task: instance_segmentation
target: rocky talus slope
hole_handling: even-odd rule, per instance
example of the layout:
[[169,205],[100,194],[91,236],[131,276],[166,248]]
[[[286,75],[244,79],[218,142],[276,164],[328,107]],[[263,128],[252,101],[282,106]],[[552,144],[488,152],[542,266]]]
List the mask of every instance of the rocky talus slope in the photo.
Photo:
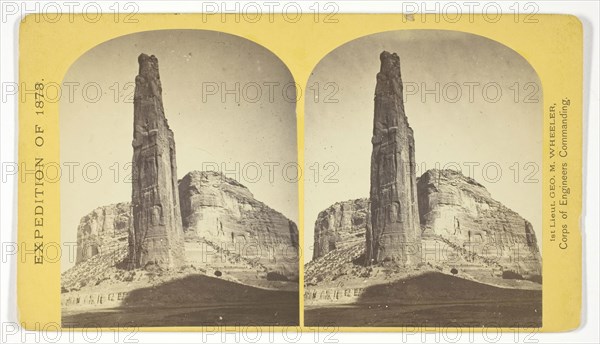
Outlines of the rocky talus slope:
[[250,191],[240,183],[219,173],[193,171],[179,181],[180,201],[184,235],[185,261],[181,268],[169,270],[155,266],[150,273],[144,269],[128,270],[128,236],[132,228],[131,204],[126,202],[97,208],[82,218],[78,230],[76,264],[62,274],[63,292],[84,290],[92,288],[137,281],[142,286],[146,283],[156,283],[190,273],[197,273],[215,276],[231,281],[265,288],[286,289],[297,289],[298,267],[298,231],[295,224],[280,213],[256,200]]
[[[421,227],[421,246],[422,264],[406,267],[390,262],[369,266],[365,262],[365,240],[357,240],[367,229],[368,222],[355,226],[348,226],[346,222],[331,222],[324,226],[322,221],[317,220],[315,226],[315,258],[305,265],[306,302],[319,302],[323,296],[334,302],[331,296],[342,290],[350,295],[345,300],[350,302],[359,296],[364,287],[406,278],[430,271],[440,272],[488,284],[511,288],[538,289],[541,275],[541,259],[534,232],[530,223],[494,199],[485,188],[474,180],[454,171],[446,170],[429,170],[417,181]],[[318,218],[368,218],[368,206],[357,208],[343,205],[368,204],[366,198],[337,203],[320,213]]]

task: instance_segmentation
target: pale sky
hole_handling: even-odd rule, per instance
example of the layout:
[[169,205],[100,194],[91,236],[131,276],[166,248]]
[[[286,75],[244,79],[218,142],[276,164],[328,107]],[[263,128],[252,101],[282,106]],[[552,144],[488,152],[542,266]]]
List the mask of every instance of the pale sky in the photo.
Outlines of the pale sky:
[[[531,222],[541,247],[541,191],[542,131],[542,92],[539,88],[532,103],[523,103],[523,99],[541,85],[537,75],[524,58],[511,49],[487,38],[459,32],[435,30],[409,30],[382,33],[360,38],[339,47],[323,58],[313,71],[308,85],[319,85],[320,95],[318,101],[307,97],[305,120],[305,154],[306,166],[320,166],[320,179],[317,183],[311,171],[305,183],[305,240],[304,261],[309,261],[312,256],[315,221],[319,212],[336,202],[369,196],[371,143],[376,75],[380,67],[379,54],[384,50],[397,53],[400,58],[401,70],[406,92],[412,90],[414,95],[405,95],[405,109],[414,134],[418,176],[429,169],[455,162],[462,166],[463,174],[469,175],[468,163],[476,163],[472,177],[485,186],[493,197]],[[483,176],[483,165],[497,163],[501,168],[502,175],[496,183],[495,169],[489,166],[487,180]],[[324,183],[324,177],[335,169],[337,182]],[[435,90],[438,82],[439,87],[422,101],[423,89]],[[499,85],[502,93],[497,103],[490,102],[497,97],[495,85]],[[323,97],[327,94],[338,103],[323,103]],[[532,172],[535,183],[523,183],[524,179]],[[327,162],[334,162],[338,167],[323,168]],[[474,89],[472,103],[469,96],[469,85]],[[462,96],[458,97],[456,84],[460,86]],[[483,92],[484,85],[489,83],[487,93]],[[514,171],[519,171],[516,183]]]
[[[166,30],[138,33],[117,38],[97,46],[80,57],[70,68],[63,82],[79,82],[73,103],[66,96],[62,97],[60,107],[60,128],[61,162],[79,162],[73,184],[63,179],[61,186],[61,233],[63,242],[75,242],[77,227],[81,218],[97,207],[109,204],[131,200],[131,183],[123,182],[132,170],[125,167],[132,159],[133,108],[132,99],[135,78],[138,72],[137,57],[141,52],[158,57],[163,91],[163,100],[166,116],[175,135],[178,178],[182,178],[188,171],[205,169],[211,163],[231,171],[226,175],[236,179],[249,188],[256,198],[298,223],[297,184],[288,180],[294,177],[294,168],[289,168],[287,181],[282,175],[284,165],[297,163],[296,119],[293,87],[287,89],[287,97],[282,96],[284,87],[293,83],[293,79],[285,64],[265,48],[242,38],[217,32],[194,30]],[[82,176],[82,166],[95,162],[102,168],[102,175],[97,182],[87,182]],[[95,165],[88,165],[88,181],[95,178]],[[98,88],[103,91],[98,102],[92,102]],[[74,263],[65,258],[62,265],[63,271]],[[92,85],[87,87],[88,101],[82,96],[85,83]],[[225,89],[234,91],[222,99]],[[120,90],[119,99],[115,101],[115,90]],[[241,97],[237,103],[235,92]],[[115,183],[115,173],[120,170]]]

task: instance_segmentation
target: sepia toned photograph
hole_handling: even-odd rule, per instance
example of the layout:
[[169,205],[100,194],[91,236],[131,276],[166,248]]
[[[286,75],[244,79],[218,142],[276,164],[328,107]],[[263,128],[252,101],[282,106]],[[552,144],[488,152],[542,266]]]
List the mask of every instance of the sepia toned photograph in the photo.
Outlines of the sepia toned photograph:
[[[61,183],[61,242],[73,249],[74,255],[63,256],[61,282],[62,326],[67,327],[126,327],[248,325],[282,326],[299,325],[299,256],[297,179],[281,177],[284,166],[297,164],[295,84],[291,73],[280,59],[267,49],[246,39],[224,33],[196,30],[163,30],[135,33],[105,42],[87,51],[70,67],[64,81],[82,90],[82,97],[60,99],[60,151],[62,164],[75,168],[77,179]],[[277,91],[272,94],[264,94],[264,84]]]
[[542,195],[540,166],[542,161],[542,88],[536,72],[519,53],[496,41],[468,33],[438,30],[407,30],[374,34],[351,41],[326,54],[313,71],[307,85],[330,85],[328,95],[305,99],[305,164],[321,171],[305,181],[304,294],[306,326],[378,327],[542,327],[542,263],[541,259]]
[[56,341],[64,328],[72,341],[154,341],[163,336],[219,341],[285,343],[357,341],[362,334],[375,344],[382,338],[403,334],[403,340],[456,342],[559,341],[573,337],[596,338],[598,274],[589,272],[598,258],[598,214],[588,209],[597,203],[597,142],[597,105],[596,50],[591,48],[599,12],[587,0],[575,7],[541,2],[460,4],[321,2],[245,3],[148,2],[7,3],[3,9],[2,40],[2,150],[2,250],[3,342],[22,342],[34,332],[36,339]]

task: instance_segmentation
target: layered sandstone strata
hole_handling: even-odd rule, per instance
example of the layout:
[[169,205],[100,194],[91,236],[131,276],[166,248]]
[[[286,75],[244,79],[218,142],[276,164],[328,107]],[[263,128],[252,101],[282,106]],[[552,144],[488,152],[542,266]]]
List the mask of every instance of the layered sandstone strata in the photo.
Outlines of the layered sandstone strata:
[[380,56],[381,66],[376,85],[372,145],[370,192],[371,212],[371,230],[367,231],[366,263],[377,263],[385,261],[394,261],[403,265],[417,265],[421,261],[419,252],[421,235],[419,223],[415,168],[415,145],[413,131],[408,122],[403,103],[403,87],[400,69],[400,60],[398,55],[383,51]]
[[[179,181],[181,211],[184,223],[186,264],[205,269],[217,269],[235,276],[249,274],[259,275],[272,280],[295,280],[298,276],[298,230],[296,224],[277,211],[256,200],[251,192],[240,183],[219,173],[192,171]],[[77,274],[87,274],[86,269],[91,271],[92,275],[99,269],[81,268],[84,261],[102,262],[104,268],[120,264],[123,258],[122,250],[127,251],[128,236],[133,223],[130,203],[126,202],[97,208],[82,218],[78,227],[77,258],[76,266],[67,275],[75,285]]]
[[[486,188],[473,179],[452,170],[429,170],[418,179],[417,185],[421,225],[423,229],[422,240],[422,261],[447,273],[454,269],[463,277],[465,273],[484,282],[488,282],[488,277],[503,278],[540,280],[541,272],[541,258],[536,236],[531,223],[515,212],[494,199]],[[344,271],[343,264],[351,266],[345,270],[354,271],[354,264],[363,252],[363,245],[355,239],[367,231],[366,226],[345,227],[336,225],[332,227],[324,227],[321,221],[315,223],[315,251],[313,261],[307,264],[305,271],[306,280],[311,281],[320,275],[332,275],[332,266],[339,267],[339,271]],[[361,219],[369,217],[368,208],[355,207],[342,205],[364,204],[367,199],[357,199],[335,204],[323,211],[318,218],[330,218]],[[334,234],[329,233],[348,233],[348,227],[354,235]],[[330,239],[335,243],[328,247]]]
[[235,254],[246,260],[255,261],[270,271],[279,273],[289,278],[297,278],[298,270],[298,232],[296,224],[283,215],[254,198],[253,194],[246,187],[235,180],[217,172],[203,171],[192,171],[183,177],[179,184],[179,192],[181,199],[181,212],[185,231],[194,233],[222,250]]
[[129,231],[132,225],[130,206],[130,202],[122,202],[124,203],[113,204],[96,208],[88,214],[81,218],[77,231],[77,244],[76,263],[82,262],[102,252],[107,252],[117,250],[121,247],[127,245],[127,239]]
[[492,198],[487,189],[473,179],[453,170],[429,170],[420,177],[417,184],[420,215],[420,220],[426,235],[440,238],[450,244],[483,257],[501,266],[504,271],[511,271],[524,276],[541,275],[541,259],[536,237],[531,223],[512,210]]
[[321,257],[334,250],[352,246],[359,242],[364,243],[366,230],[371,224],[369,205],[369,200],[366,198],[359,199],[336,203],[319,213],[314,228],[314,236],[313,259]]
[[139,73],[136,79],[134,102],[133,161],[132,205],[133,213],[133,226],[129,236],[129,254],[130,264],[136,267],[144,267],[148,264],[156,264],[167,268],[181,265],[185,260],[183,240],[183,233],[178,194],[175,143],[173,133],[169,127],[164,111],[162,100],[162,90],[157,57],[141,54],[138,59],[139,65]]

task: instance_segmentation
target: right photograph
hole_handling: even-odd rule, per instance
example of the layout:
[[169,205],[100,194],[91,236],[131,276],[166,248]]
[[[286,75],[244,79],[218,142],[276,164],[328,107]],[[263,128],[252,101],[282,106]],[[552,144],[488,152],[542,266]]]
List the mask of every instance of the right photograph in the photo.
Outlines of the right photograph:
[[308,82],[305,103],[304,284],[304,322],[306,326],[367,327],[501,327],[528,328],[542,326],[542,186],[541,182],[543,106],[541,82],[526,58],[502,43],[464,32],[440,30],[406,30],[378,33],[351,41],[326,54],[314,69]]

